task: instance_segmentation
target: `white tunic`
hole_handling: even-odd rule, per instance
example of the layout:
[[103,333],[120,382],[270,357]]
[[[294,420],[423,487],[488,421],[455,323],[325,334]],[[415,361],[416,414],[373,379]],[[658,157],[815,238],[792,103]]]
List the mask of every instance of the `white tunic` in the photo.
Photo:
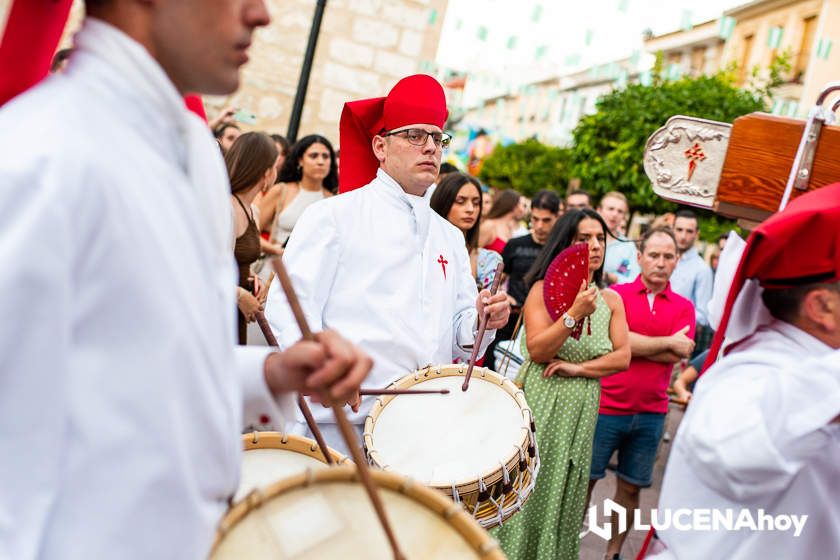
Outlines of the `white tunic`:
[[701,508],[733,509],[748,508],[756,519],[760,508],[770,515],[808,515],[802,533],[796,538],[793,530],[756,532],[744,528],[737,531],[688,531],[671,528],[657,532],[669,549],[664,558],[726,558],[730,560],[768,558],[840,558],[840,509],[837,488],[840,478],[840,425],[829,422],[840,413],[840,350],[834,350],[793,325],[774,320],[708,370],[701,380],[679,428],[666,469],[658,509]]
[[[53,77],[0,110],[0,191],[0,355],[0,559],[206,558],[218,521],[238,483],[242,424],[283,413],[270,397],[261,373],[267,349],[235,348],[235,269],[229,242],[231,231],[228,185],[220,154],[205,124],[185,110],[182,99],[159,66],[142,47],[111,26],[89,19],[81,33],[67,73]],[[243,418],[243,394],[248,414]]]
[[[430,364],[450,364],[456,356],[468,360],[475,337],[477,291],[462,233],[430,208],[427,198],[409,195],[381,168],[373,182],[359,189],[315,203],[305,210],[292,233],[283,258],[312,330],[332,329],[341,333],[369,353],[376,363],[364,385],[373,388],[381,388],[412,371]],[[276,282],[269,292],[266,313],[281,345],[286,346],[300,338],[300,332],[292,318],[282,290]],[[315,405],[312,412],[318,422],[334,422],[331,411]],[[351,416],[351,422],[362,423],[374,400],[366,397],[359,413]],[[488,330],[482,342],[482,353],[496,332]]]

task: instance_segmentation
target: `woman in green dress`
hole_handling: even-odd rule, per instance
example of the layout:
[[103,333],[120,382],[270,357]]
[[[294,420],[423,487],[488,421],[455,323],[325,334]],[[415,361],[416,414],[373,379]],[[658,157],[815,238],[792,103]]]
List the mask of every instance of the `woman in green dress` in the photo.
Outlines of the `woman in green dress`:
[[[608,228],[601,217],[591,209],[569,211],[555,225],[546,244],[525,280],[531,287],[523,309],[525,330],[523,350],[527,358],[519,373],[527,401],[534,414],[541,465],[534,492],[522,509],[494,533],[510,560],[577,560],[579,553],[579,536],[585,505],[593,440],[600,398],[600,378],[629,368],[630,351],[623,303],[618,294],[608,289],[600,289]],[[549,315],[543,299],[543,279],[550,264],[559,252],[573,244],[585,241],[589,246],[589,283],[582,286],[567,314],[554,322]],[[585,320],[589,321],[578,340],[570,336],[572,329],[565,325]]]

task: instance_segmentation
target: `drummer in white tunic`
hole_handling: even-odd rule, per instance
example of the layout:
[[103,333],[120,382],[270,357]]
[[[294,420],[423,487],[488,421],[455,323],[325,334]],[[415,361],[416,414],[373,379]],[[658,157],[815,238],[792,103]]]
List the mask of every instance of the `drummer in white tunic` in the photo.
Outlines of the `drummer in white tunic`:
[[[0,254],[5,265],[0,276],[0,504],[0,559],[206,559],[218,522],[237,486],[241,457],[241,428],[264,419],[280,423],[293,405],[291,390],[344,387],[345,398],[355,392],[370,364],[350,344],[334,336],[323,344],[301,343],[283,352],[235,346],[234,260],[229,244],[232,230],[228,181],[219,151],[205,123],[184,108],[183,92],[233,93],[253,29],[269,22],[264,3],[197,0],[88,0],[88,18],[77,38],[68,68],[3,106],[0,116]],[[40,50],[30,42],[18,59]]]
[[[672,526],[657,533],[668,549],[656,558],[726,558],[736,560],[760,558],[840,558],[840,512],[835,489],[840,477],[840,234],[840,183],[797,198],[784,210],[761,225],[749,240],[731,288],[712,354],[716,353],[725,335],[733,342],[728,353],[702,376],[677,434],[665,474],[658,510],[711,510],[712,517],[732,510],[735,520],[740,519],[737,530],[709,529],[711,521],[706,514],[701,526],[685,527]],[[751,333],[742,327],[756,317],[755,307],[768,311],[770,319]]]
[[[429,187],[437,178],[442,152],[449,137],[442,131],[447,115],[444,93],[439,83],[429,76],[417,75],[401,79],[386,97],[346,103],[341,119],[340,195],[311,205],[301,216],[288,242],[284,259],[312,328],[340,330],[374,358],[374,367],[365,385],[380,388],[416,369],[431,364],[450,364],[456,356],[467,361],[476,337],[479,315],[486,310],[490,313],[487,333],[479,343],[482,353],[495,334],[495,329],[505,325],[510,311],[505,294],[477,293],[462,233],[429,207]],[[272,289],[266,313],[283,347],[300,338],[280,289]],[[330,412],[315,406],[314,413],[329,444],[344,450]],[[368,401],[350,419],[360,429],[373,401]]]

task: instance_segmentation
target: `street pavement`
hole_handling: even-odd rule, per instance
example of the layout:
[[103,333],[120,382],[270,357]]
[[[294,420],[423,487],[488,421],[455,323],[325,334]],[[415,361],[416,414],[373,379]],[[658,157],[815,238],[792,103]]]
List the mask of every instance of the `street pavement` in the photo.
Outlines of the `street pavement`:
[[[642,513],[642,520],[647,525],[650,520],[649,511],[657,505],[665,468],[675,433],[683,414],[683,408],[672,403],[666,419],[666,427],[665,432],[670,435],[670,441],[663,441],[660,446],[654,468],[653,485],[649,488],[641,490],[639,507]],[[598,482],[593,491],[592,502],[598,505],[599,519],[602,524],[606,520],[602,514],[604,500],[614,496],[616,481],[615,473],[612,469],[608,469],[606,477]],[[600,560],[604,558],[607,542],[592,532],[588,532],[581,541],[580,554],[580,560]],[[625,560],[632,560],[636,557],[648,531],[631,530],[622,548],[621,557]],[[611,465],[616,466],[617,460],[615,454],[611,461]]]

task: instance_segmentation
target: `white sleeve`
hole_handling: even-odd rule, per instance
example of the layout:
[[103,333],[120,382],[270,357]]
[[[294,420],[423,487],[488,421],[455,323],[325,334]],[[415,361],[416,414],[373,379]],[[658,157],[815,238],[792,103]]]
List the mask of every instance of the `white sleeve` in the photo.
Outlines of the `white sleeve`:
[[[810,458],[822,454],[833,438],[829,424],[840,412],[840,349],[819,358],[795,362],[784,368],[763,367],[755,376],[736,367],[721,371],[720,375],[731,376],[724,383],[720,378],[710,391],[704,392],[701,384],[678,436],[678,442],[692,469],[705,484],[732,500],[744,501],[757,496],[775,493],[785,489]],[[743,364],[743,368],[761,368],[754,364]]]
[[[297,221],[287,244],[283,257],[283,262],[288,272],[310,328],[314,333],[323,330],[323,312],[329,297],[338,267],[341,254],[341,240],[332,209],[324,200],[308,207]],[[269,290],[265,314],[281,348],[287,348],[300,339],[301,334],[279,282],[276,278]]]
[[[82,198],[75,191],[81,180],[67,171],[74,167],[68,164],[63,174],[52,173],[56,166],[45,168],[43,161],[37,164],[10,157],[0,158],[0,262],[4,263],[0,281],[0,403],[0,558],[38,558],[44,529],[60,483],[68,412],[66,383],[72,376],[73,362],[70,358],[72,308],[75,294],[74,283],[80,249],[73,241],[99,226],[77,206]],[[88,207],[96,204],[96,200],[87,200]]]
[[713,294],[713,273],[710,267],[704,263],[697,277],[695,290],[696,312],[696,320],[699,326],[708,326],[710,322],[708,314],[708,306]]
[[237,346],[235,353],[236,366],[241,382],[244,406],[243,413],[243,429],[258,427],[263,430],[283,430],[286,422],[293,420],[296,410],[296,393],[288,393],[277,396],[272,395],[265,381],[264,374],[264,363],[268,355],[276,350],[270,347],[248,346]]
[[746,245],[745,241],[735,232],[731,230],[724,249],[720,255],[717,269],[714,276],[712,296],[707,305],[707,316],[712,330],[718,330],[729,291]]
[[[453,347],[453,356],[460,358],[464,361],[469,361],[477,334],[478,326],[476,303],[478,292],[472,273],[469,256],[461,242],[461,249],[458,253],[458,260],[459,268],[458,273],[459,283],[453,320],[453,331],[455,335]],[[480,343],[479,358],[484,355],[486,349],[495,337],[496,329],[488,329]]]

